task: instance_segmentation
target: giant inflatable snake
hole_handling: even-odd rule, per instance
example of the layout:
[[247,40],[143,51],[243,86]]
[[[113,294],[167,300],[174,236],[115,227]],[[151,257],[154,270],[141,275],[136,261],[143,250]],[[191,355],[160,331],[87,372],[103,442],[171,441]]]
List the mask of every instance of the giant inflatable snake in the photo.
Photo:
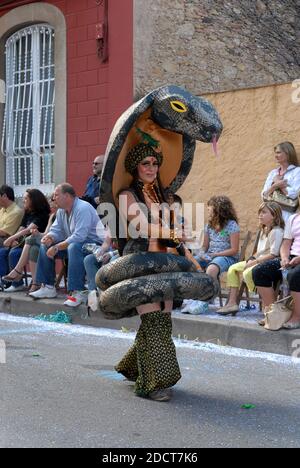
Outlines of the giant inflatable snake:
[[[163,187],[175,193],[181,186],[191,170],[197,140],[208,143],[217,141],[222,131],[222,124],[217,112],[210,102],[176,86],[164,86],[153,91],[129,108],[118,120],[111,134],[106,152],[100,187],[100,202],[113,203],[118,209],[118,195],[121,190],[130,185],[132,179],[130,174],[125,174],[124,163],[126,155],[131,148],[139,142],[137,130],[148,133],[160,142],[161,149],[164,156],[164,161],[160,169],[160,176]],[[186,258],[170,254],[144,252],[124,256],[101,268],[96,277],[97,285],[104,291],[100,298],[101,309],[108,318],[118,318],[131,315],[137,305],[174,299],[193,299],[208,300],[215,296],[218,287],[210,276],[195,271],[195,267]]]

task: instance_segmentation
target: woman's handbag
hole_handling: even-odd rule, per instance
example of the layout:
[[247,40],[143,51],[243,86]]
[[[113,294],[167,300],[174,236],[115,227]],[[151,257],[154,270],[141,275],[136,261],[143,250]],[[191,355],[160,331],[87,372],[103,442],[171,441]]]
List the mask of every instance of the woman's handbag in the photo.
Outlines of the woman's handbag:
[[279,204],[283,210],[293,213],[296,212],[299,206],[299,198],[294,199],[290,198],[286,195],[280,190],[278,189],[279,190],[275,190],[272,194],[267,197],[265,201],[271,201],[275,202]]
[[272,304],[264,309],[265,318],[265,322],[264,329],[276,331],[282,328],[285,323],[289,321],[292,315],[292,303],[293,301],[291,296],[289,296],[276,302]]

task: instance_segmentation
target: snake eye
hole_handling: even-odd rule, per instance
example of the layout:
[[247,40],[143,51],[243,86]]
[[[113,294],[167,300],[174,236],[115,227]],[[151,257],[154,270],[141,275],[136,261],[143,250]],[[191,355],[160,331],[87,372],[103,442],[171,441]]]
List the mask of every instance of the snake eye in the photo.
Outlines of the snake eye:
[[185,104],[179,101],[171,101],[170,103],[173,110],[180,113],[184,113],[188,110]]

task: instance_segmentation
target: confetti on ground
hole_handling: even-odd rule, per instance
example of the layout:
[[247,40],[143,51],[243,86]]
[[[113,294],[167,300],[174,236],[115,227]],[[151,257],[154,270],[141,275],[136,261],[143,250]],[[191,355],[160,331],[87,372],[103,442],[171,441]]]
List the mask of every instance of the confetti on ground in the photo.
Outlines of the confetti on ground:
[[49,322],[63,323],[66,324],[72,323],[72,317],[64,312],[65,311],[59,311],[54,314],[42,314],[34,318],[37,320]]
[[250,404],[246,404],[242,406],[242,409],[251,410],[249,409],[254,409],[256,408],[255,405]]

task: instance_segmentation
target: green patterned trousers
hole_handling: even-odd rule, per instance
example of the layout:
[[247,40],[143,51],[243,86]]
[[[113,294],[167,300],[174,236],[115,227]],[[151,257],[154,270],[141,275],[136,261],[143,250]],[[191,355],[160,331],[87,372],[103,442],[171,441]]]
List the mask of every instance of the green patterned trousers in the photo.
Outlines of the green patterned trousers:
[[117,372],[121,373],[130,380],[135,381],[135,393],[139,396],[146,397],[155,390],[167,388],[173,386],[181,377],[180,371],[176,355],[176,350],[172,338],[172,325],[171,314],[159,311],[143,314],[141,317],[141,324],[136,336],[135,342],[120,362],[116,367]]

